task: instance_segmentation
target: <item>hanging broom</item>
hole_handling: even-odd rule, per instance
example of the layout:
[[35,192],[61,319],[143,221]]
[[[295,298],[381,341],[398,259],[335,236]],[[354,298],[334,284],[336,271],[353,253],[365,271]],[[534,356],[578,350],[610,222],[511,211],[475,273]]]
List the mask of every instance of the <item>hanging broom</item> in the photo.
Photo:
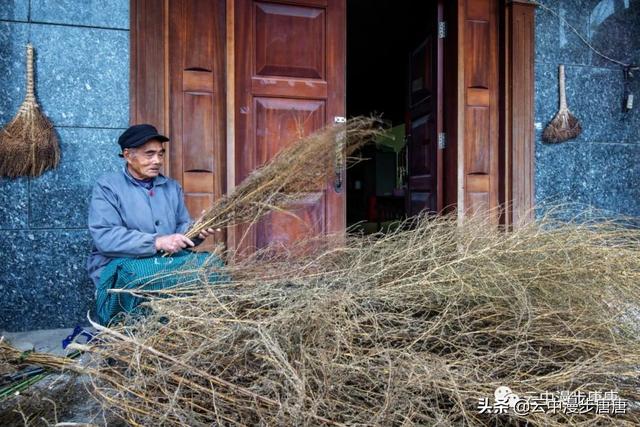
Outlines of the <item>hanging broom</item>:
[[557,143],[578,137],[582,131],[580,123],[576,117],[570,112],[567,105],[565,87],[565,76],[564,65],[560,65],[559,70],[560,109],[551,122],[548,124],[543,133],[543,140],[547,142]]
[[17,114],[7,126],[0,131],[0,176],[16,177],[21,176],[39,176],[45,171],[58,165],[60,157],[60,151],[57,139],[52,124],[41,111],[35,97],[34,86],[33,45],[27,44],[27,77],[26,96]]

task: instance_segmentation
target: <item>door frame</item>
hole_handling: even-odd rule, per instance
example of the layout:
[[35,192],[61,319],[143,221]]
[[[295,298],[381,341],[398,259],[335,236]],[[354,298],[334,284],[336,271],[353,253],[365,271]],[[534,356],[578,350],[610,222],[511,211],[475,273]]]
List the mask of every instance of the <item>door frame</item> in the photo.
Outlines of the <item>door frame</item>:
[[506,3],[502,5],[504,11],[501,15],[501,106],[500,163],[501,171],[500,202],[504,207],[500,222],[508,229],[514,229],[534,220],[535,194],[535,130],[534,126],[535,116],[535,19],[536,5],[526,0],[502,0]]
[[[499,109],[499,124],[497,134],[499,174],[498,183],[498,202],[503,207],[498,221],[510,229],[533,218],[535,161],[534,102],[534,85],[535,5],[525,0],[489,0],[496,3],[499,23],[499,37],[495,42],[499,57],[498,77]],[[161,132],[171,137],[169,101],[169,14],[169,0],[130,0],[130,123],[153,123]],[[461,110],[464,106],[460,66],[464,49],[460,49],[461,31],[461,8],[457,6],[445,13],[449,28],[448,42],[458,46],[458,54],[452,65],[456,67],[458,79],[451,79],[456,96],[454,114],[446,114],[445,122],[449,139],[444,161],[445,167],[457,169],[457,182],[450,180],[444,184],[445,206],[453,207],[461,221],[465,216],[463,167],[461,157],[470,141],[465,141]],[[227,88],[226,109],[233,111],[234,76],[233,50],[234,44],[234,0],[226,0]],[[226,135],[227,156],[224,170],[227,193],[232,191],[235,181],[234,167],[235,151],[233,114],[227,114]],[[169,160],[165,159],[165,173],[171,175]],[[446,3],[460,4],[473,0],[459,0]]]

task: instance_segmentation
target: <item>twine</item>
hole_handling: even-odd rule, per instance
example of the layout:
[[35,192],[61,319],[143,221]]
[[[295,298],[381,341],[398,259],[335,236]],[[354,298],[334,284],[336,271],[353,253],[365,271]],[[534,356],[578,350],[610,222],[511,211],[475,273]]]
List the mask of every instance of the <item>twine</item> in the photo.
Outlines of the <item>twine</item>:
[[24,100],[20,107],[20,112],[24,113],[28,112],[31,108],[37,108],[38,106],[35,96],[35,92],[34,85],[35,87],[34,68],[34,51],[33,46],[29,43],[26,50],[26,66],[27,70],[26,81],[26,95]]

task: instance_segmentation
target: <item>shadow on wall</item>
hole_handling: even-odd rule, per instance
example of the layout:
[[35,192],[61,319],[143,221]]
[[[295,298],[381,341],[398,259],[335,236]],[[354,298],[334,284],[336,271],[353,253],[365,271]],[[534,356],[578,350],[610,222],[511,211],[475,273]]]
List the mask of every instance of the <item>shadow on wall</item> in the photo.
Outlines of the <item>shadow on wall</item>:
[[[640,26],[640,0],[601,0],[590,10],[589,23],[589,36],[594,47],[606,55],[630,64],[640,64],[640,34],[633,35],[629,32],[637,31]],[[594,58],[593,65],[611,66],[611,63],[596,55]]]

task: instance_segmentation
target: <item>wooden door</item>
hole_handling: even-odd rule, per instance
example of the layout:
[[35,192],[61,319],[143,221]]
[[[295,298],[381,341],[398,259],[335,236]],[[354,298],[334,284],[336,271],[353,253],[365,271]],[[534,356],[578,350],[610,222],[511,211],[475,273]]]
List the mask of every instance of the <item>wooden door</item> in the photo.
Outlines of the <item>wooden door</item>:
[[443,173],[444,127],[443,93],[444,53],[444,33],[439,34],[439,25],[443,20],[444,6],[442,0],[438,0],[434,5],[434,11],[427,23],[430,29],[428,36],[410,55],[410,78],[408,102],[407,127],[408,143],[407,151],[408,157],[408,186],[406,208],[408,215],[416,215],[425,210],[432,212],[441,212],[443,208]]
[[458,186],[458,214],[460,218],[477,213],[489,216],[492,222],[497,224],[499,217],[499,143],[499,76],[498,72],[499,52],[499,44],[498,0],[457,0],[458,74],[458,158],[459,175]]
[[535,48],[535,23],[536,5],[532,3],[509,2],[504,10],[505,30],[502,36],[505,42],[501,43],[505,78],[501,85],[504,95],[503,102],[504,108],[500,109],[505,125],[505,132],[499,143],[502,155],[501,168],[500,202],[505,205],[505,212],[501,219],[506,228],[517,228],[526,224],[534,219],[535,188],[534,184],[535,170],[535,136],[534,121],[535,77],[534,70]]
[[[225,0],[131,0],[131,123],[150,123],[158,127],[159,131],[169,137],[163,173],[180,182],[184,190],[186,204],[192,217],[196,218],[226,191],[226,142],[225,77],[226,31]],[[215,237],[218,242],[224,241],[224,233]]]
[[[183,183],[190,211],[194,216],[245,177],[254,168],[271,156],[301,128],[308,132],[345,115],[345,0],[288,0],[284,1],[216,0],[131,0],[131,123],[152,123],[171,138],[165,173]],[[457,207],[459,215],[497,207],[500,201],[499,189],[504,187],[504,170],[510,171],[516,155],[515,148],[508,148],[501,176],[499,168],[500,129],[499,116],[500,100],[498,0],[458,0],[445,3],[448,24],[446,74],[446,92],[445,204]],[[250,233],[251,246],[262,246],[270,241],[285,241],[309,233],[324,233],[343,230],[345,226],[344,193],[334,191],[331,184],[319,183],[319,191],[301,203],[296,212],[305,221],[293,223],[292,218],[274,214]],[[429,138],[429,150],[421,149],[437,160],[416,165],[414,177],[431,175],[431,182],[414,180],[414,212],[425,207],[439,212],[443,169],[440,165],[442,150],[433,153],[441,124],[438,119],[430,128],[416,116],[412,123],[419,140]],[[507,67],[510,85],[516,87],[519,80],[525,94],[533,93],[532,68],[525,57],[517,75]],[[532,204],[532,189],[519,190],[514,179],[513,189],[501,198],[516,198],[516,192],[528,191],[527,207]],[[527,150],[517,164],[529,163],[528,176],[533,176],[532,151]],[[510,95],[506,111],[515,111],[519,100]],[[434,42],[433,35],[430,50],[442,53],[441,38]],[[532,134],[530,117],[523,117],[526,132]],[[436,100],[441,92],[438,78],[435,88]],[[434,71],[428,79],[433,84]],[[529,37],[529,50],[534,37]]]
[[170,114],[169,171],[171,176],[181,182],[185,195],[185,202],[192,216],[196,218],[224,193],[225,181],[225,71],[225,0],[171,0],[168,4],[168,18],[170,34],[167,59],[169,67],[169,108]]
[[[237,185],[254,169],[263,164],[281,149],[294,141],[297,136],[307,134],[334,122],[334,118],[345,116],[345,60],[346,0],[299,0],[275,1],[235,0],[235,31],[235,97],[234,101],[235,141],[234,145],[235,173],[234,181]],[[251,228],[239,227],[230,244],[238,248],[262,248],[271,243],[285,243],[308,236],[344,230],[346,221],[344,190],[334,188],[333,182],[318,182],[317,190],[289,208],[295,216],[273,212]]]

